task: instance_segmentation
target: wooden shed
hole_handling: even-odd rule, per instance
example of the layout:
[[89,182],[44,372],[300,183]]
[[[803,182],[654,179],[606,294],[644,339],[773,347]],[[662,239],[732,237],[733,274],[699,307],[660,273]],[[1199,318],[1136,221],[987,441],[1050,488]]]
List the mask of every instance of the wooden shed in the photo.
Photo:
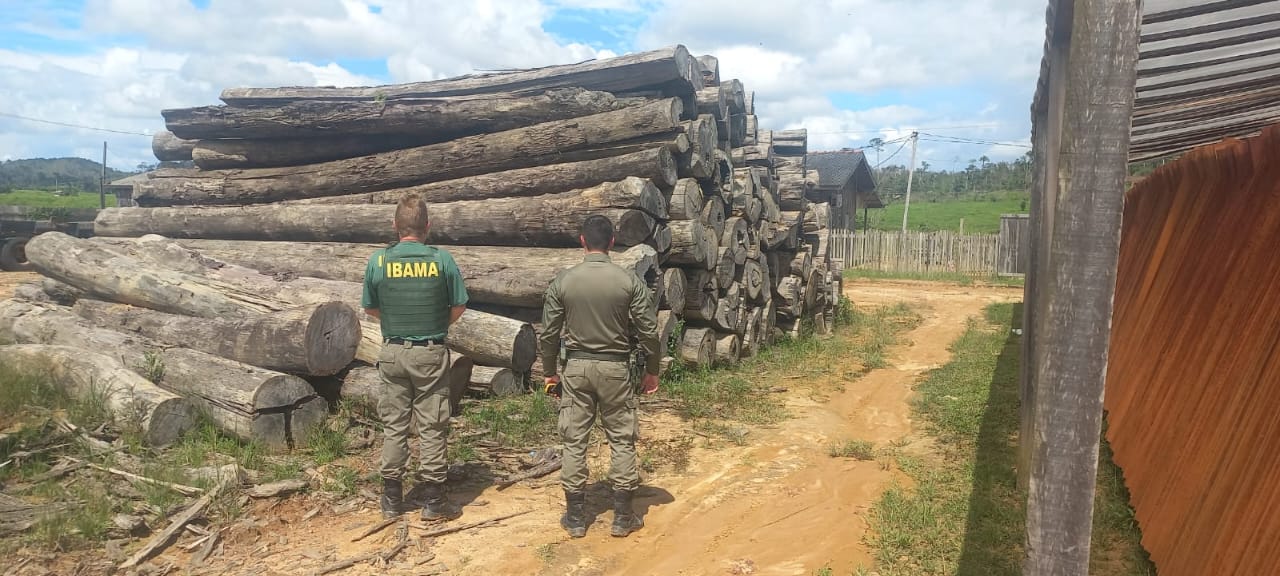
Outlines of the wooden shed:
[[834,230],[850,232],[861,229],[857,218],[862,215],[864,223],[867,209],[885,207],[876,191],[876,186],[872,169],[861,150],[844,149],[836,151],[812,152],[806,155],[807,170],[819,173],[818,185],[809,193],[811,202],[827,202],[831,210],[830,228]]

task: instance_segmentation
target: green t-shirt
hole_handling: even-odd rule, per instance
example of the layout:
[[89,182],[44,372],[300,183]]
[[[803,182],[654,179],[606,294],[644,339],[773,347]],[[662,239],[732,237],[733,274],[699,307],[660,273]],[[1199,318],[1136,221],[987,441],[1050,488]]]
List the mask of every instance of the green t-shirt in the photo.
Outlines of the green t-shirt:
[[410,340],[444,339],[448,332],[450,308],[467,304],[468,297],[462,276],[452,256],[445,250],[411,241],[400,242],[372,254],[366,268],[362,304],[365,309],[379,309],[383,339],[394,338]]

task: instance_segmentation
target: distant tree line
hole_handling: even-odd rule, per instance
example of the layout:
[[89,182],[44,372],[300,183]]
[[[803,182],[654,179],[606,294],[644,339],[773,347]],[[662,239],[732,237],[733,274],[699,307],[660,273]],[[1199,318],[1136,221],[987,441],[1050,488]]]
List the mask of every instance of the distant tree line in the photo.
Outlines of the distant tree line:
[[[102,165],[96,161],[80,158],[66,158],[12,160],[0,162],[0,193],[16,189],[27,189],[75,191],[97,191],[102,173]],[[108,167],[106,175],[108,182],[130,175]]]

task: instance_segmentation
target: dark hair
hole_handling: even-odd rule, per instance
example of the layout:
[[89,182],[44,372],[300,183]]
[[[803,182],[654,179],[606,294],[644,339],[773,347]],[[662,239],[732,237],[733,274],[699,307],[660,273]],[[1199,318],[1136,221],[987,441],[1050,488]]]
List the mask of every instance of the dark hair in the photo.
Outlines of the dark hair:
[[424,241],[428,223],[428,211],[427,204],[418,195],[410,194],[400,198],[395,211],[394,224],[397,233],[401,236],[414,236]]
[[584,220],[581,230],[581,235],[588,250],[601,251],[609,249],[615,233],[613,223],[604,215],[592,215]]

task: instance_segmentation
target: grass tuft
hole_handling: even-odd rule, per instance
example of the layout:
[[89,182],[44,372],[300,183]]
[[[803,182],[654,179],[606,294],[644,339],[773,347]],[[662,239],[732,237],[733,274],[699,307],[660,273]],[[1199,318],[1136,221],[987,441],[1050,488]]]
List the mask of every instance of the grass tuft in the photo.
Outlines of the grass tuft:
[[833,444],[829,449],[829,455],[834,458],[852,458],[867,461],[875,459],[876,454],[874,446],[871,442],[863,440],[849,440],[839,444]]

